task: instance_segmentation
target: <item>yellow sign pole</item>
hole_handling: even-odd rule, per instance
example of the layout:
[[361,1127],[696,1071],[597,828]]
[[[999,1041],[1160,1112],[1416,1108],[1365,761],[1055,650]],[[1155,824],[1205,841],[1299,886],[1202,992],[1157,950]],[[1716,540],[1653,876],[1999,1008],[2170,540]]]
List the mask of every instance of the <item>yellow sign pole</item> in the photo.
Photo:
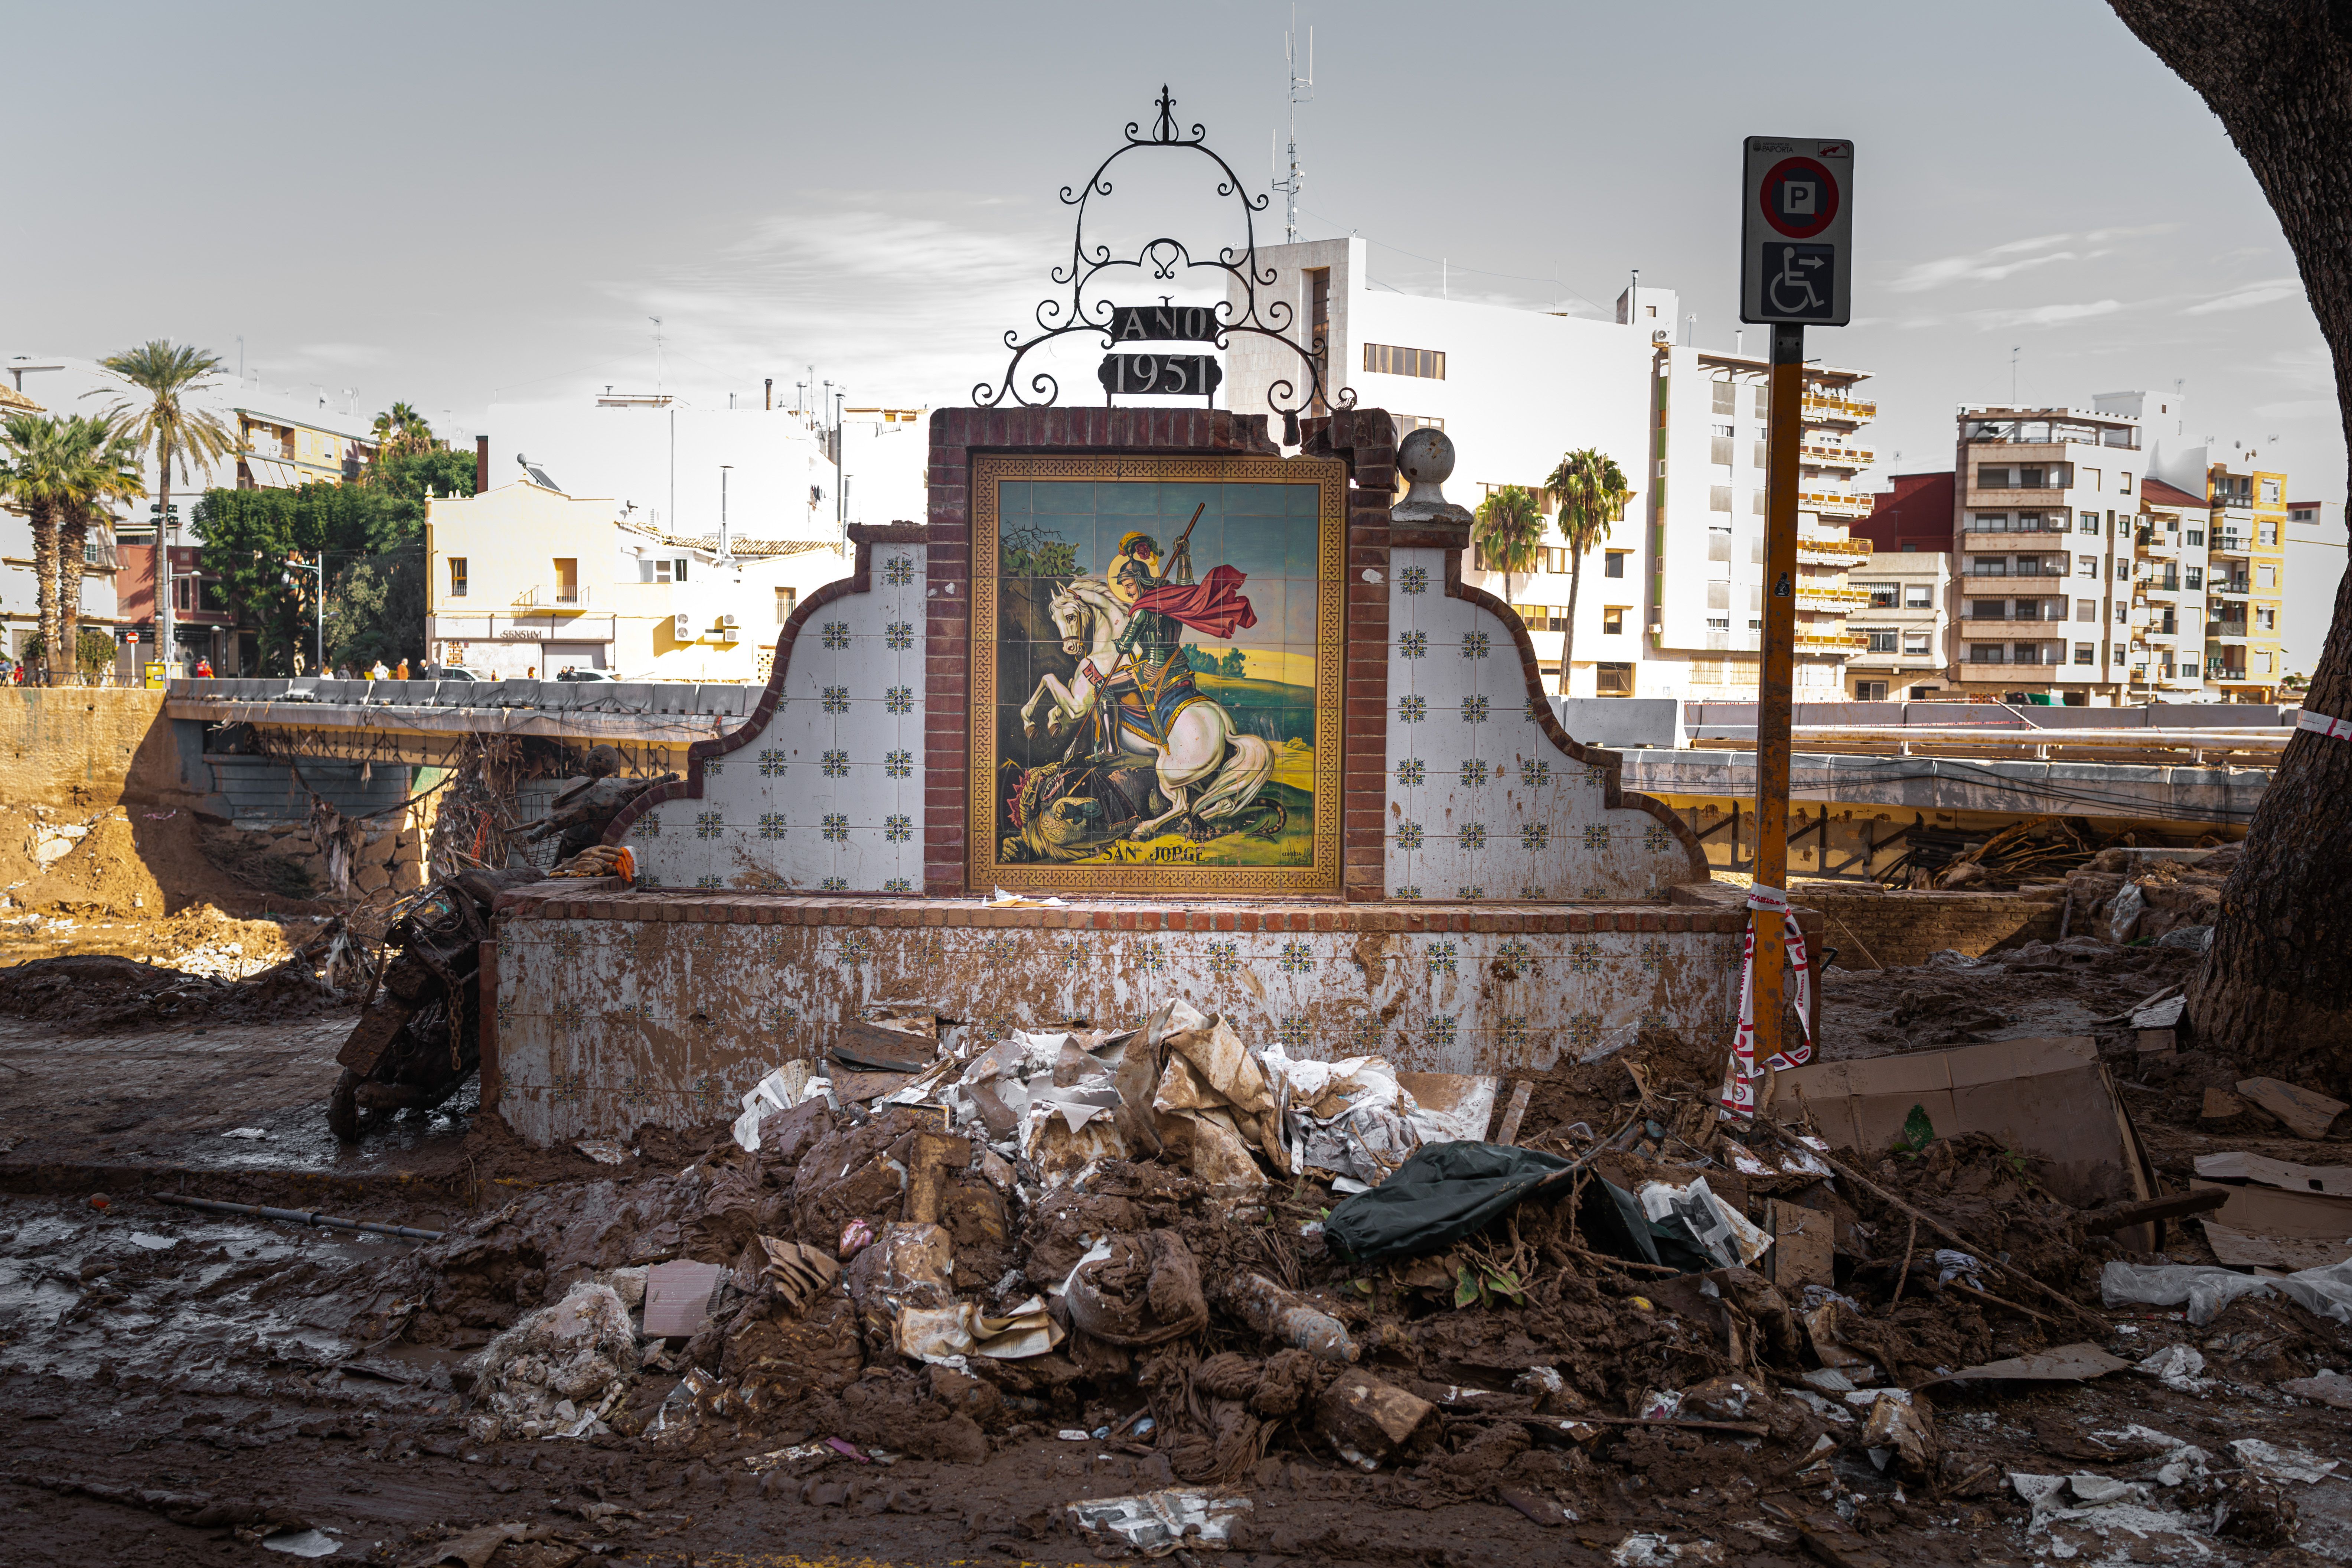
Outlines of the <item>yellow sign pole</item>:
[[1755,961],[1753,984],[1756,1058],[1768,1063],[1782,1051],[1785,984],[1784,940],[1790,783],[1800,449],[1801,437],[1804,334],[1802,326],[1782,324],[1771,328],[1768,443],[1766,561],[1757,744],[1757,839],[1750,910]]

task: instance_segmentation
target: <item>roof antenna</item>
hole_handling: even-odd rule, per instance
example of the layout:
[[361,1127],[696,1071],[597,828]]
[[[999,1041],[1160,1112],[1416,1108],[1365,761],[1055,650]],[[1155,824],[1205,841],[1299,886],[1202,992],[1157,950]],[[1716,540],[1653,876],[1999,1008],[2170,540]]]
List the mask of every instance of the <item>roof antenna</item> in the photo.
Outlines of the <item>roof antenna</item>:
[[1296,244],[1298,240],[1298,197],[1303,183],[1296,134],[1296,109],[1301,102],[1313,102],[1313,28],[1308,29],[1306,75],[1299,75],[1296,25],[1296,5],[1292,8],[1292,27],[1286,35],[1286,58],[1288,73],[1288,172],[1286,180],[1274,181],[1272,188],[1286,194],[1285,244]]

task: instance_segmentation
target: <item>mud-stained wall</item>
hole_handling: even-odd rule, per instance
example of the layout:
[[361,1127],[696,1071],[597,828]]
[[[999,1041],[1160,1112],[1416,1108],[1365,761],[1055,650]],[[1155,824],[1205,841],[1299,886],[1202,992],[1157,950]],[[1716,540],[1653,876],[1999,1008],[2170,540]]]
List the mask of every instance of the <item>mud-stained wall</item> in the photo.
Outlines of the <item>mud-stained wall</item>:
[[623,828],[644,887],[766,891],[915,893],[921,887],[924,795],[926,549],[918,539],[881,537],[891,531],[859,530],[858,572],[812,595],[782,634],[772,683],[743,727],[722,742],[694,747],[687,783],[672,786]]
[[496,1106],[519,1133],[537,1143],[653,1125],[698,1126],[732,1110],[761,1075],[787,1060],[822,1057],[842,1022],[873,1001],[920,1000],[992,1037],[1081,1018],[1099,1026],[1131,1019],[1170,996],[1234,1018],[1244,1038],[1327,1059],[1378,1052],[1406,1070],[1507,1072],[1602,1056],[1652,1030],[1727,1040],[1735,1025],[1742,916],[1738,910],[1606,908],[1522,917],[1473,910],[1263,910],[1241,931],[1233,912],[1122,907],[1110,918],[1126,928],[738,924],[744,911],[668,907],[643,893],[598,906],[639,918],[504,918],[497,957]]
[[1459,552],[1400,547],[1392,552],[1388,678],[1386,885],[1390,899],[1535,900],[1664,899],[1671,886],[1703,879],[1680,825],[1637,795],[1612,795],[1610,764],[1579,757],[1554,741],[1538,713],[1533,658],[1517,626],[1459,587]]
[[173,726],[163,717],[164,692],[142,689],[0,687],[0,797],[21,805],[93,809],[125,804],[182,803],[209,792],[211,783],[199,756],[184,757]]

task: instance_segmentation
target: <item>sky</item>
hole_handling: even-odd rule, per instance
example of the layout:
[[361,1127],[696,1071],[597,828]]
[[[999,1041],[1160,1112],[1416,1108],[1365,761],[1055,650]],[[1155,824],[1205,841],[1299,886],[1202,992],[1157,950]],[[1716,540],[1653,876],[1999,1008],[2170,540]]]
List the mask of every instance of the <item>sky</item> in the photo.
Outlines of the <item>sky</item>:
[[[1129,5],[431,4],[383,7],[1,2],[18,150],[0,274],[0,353],[96,355],[154,335],[202,343],[273,388],[316,389],[364,413],[404,399],[457,437],[481,428],[489,405],[659,386],[708,407],[811,376],[845,383],[853,404],[959,404],[1003,369],[1002,332],[1026,321],[1070,235],[1058,188],[1080,181],[1166,84],[1247,181],[1262,190],[1286,103],[1286,4]],[[1871,371],[1882,416],[1868,436],[1885,472],[1949,468],[1958,403],[2083,403],[2095,392],[2182,387],[2197,435],[2259,442],[2301,498],[2342,498],[2346,456],[2325,349],[2278,227],[2246,168],[2205,106],[2094,0],[1985,0],[1966,9],[1905,0],[1813,13],[1704,1],[1429,5],[1302,3],[1297,25],[1315,29],[1314,100],[1300,109],[1302,238],[1362,233],[1381,285],[1545,309],[1608,312],[1632,269],[1678,292],[1703,347],[1733,343],[1739,140],[1750,132],[1853,141],[1855,321],[1810,334],[1822,358]]]

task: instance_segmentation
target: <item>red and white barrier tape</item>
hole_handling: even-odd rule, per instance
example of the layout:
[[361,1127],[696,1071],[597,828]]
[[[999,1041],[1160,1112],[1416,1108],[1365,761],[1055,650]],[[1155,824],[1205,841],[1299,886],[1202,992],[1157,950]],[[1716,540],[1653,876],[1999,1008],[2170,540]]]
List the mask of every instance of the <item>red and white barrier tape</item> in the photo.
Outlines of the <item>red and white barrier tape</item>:
[[2352,740],[2352,720],[2335,719],[2313,711],[2306,708],[2300,711],[2296,724],[2298,730],[2310,731],[2330,738]]
[[[1810,961],[1797,919],[1784,890],[1760,885],[1751,888],[1747,902],[1750,910],[1778,911],[1782,917],[1788,973],[1793,977],[1792,998],[1802,1044],[1775,1054],[1766,1065],[1776,1070],[1805,1065],[1813,1054],[1810,1030],[1811,994]],[[1719,1100],[1725,1114],[1752,1120],[1755,1113],[1755,1081],[1763,1075],[1755,1052],[1755,927],[1752,921],[1744,938],[1739,1022]]]

